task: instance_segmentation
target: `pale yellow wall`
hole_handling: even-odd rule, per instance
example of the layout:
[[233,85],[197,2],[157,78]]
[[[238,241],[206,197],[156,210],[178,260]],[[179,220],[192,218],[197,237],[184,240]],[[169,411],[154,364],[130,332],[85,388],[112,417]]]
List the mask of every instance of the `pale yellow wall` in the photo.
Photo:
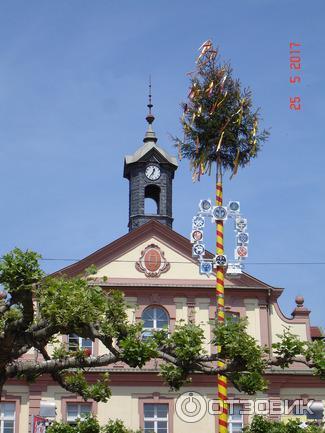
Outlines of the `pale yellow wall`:
[[134,392],[134,388],[132,389],[128,387],[112,387],[112,391],[113,395],[107,403],[98,403],[98,419],[101,425],[105,424],[111,419],[119,419],[123,421],[127,427],[133,428],[135,429],[139,427],[138,399],[131,395],[133,390]]
[[248,322],[247,332],[253,337],[254,337],[260,345],[261,341],[260,320],[260,314],[259,309],[258,300],[253,298],[246,298],[245,300],[244,298],[244,303],[246,311],[246,315]]
[[21,397],[20,415],[19,420],[16,417],[16,422],[18,421],[19,425],[19,433],[29,433],[29,427],[28,423],[29,417],[29,390],[28,386],[20,385],[8,385],[3,388],[10,395]]
[[209,311],[210,299],[208,298],[196,298],[195,317],[195,321],[197,325],[200,325],[204,332],[204,336],[205,340],[204,349],[209,353],[211,353],[211,346],[209,343],[211,339],[211,326],[209,323]]
[[170,262],[170,269],[168,272],[161,274],[160,279],[199,279],[206,280],[209,278],[199,274],[198,266],[180,253],[174,250],[156,238],[152,237],[143,243],[139,245],[120,257],[115,261],[99,268],[95,276],[100,278],[106,276],[109,278],[123,278],[145,278],[144,274],[136,270],[135,264],[139,259],[144,248],[152,243],[160,247],[164,253],[167,261]]
[[307,329],[306,324],[302,323],[301,324],[289,323],[283,320],[277,313],[273,305],[271,305],[271,319],[272,341],[274,343],[280,340],[276,335],[279,334],[281,335],[286,328],[290,327],[290,332],[297,335],[303,340],[306,341],[307,339]]
[[174,301],[176,308],[176,322],[180,322],[181,321],[187,323],[188,319],[187,299],[184,297],[176,297],[175,296]]

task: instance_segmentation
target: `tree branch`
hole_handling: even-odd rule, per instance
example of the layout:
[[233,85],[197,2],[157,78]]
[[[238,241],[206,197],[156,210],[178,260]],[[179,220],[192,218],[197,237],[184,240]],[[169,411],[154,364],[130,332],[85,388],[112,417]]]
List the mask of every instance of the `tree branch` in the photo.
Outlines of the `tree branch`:
[[55,359],[45,360],[40,362],[27,360],[25,361],[17,361],[9,365],[5,369],[5,376],[8,378],[15,377],[19,375],[29,374],[38,375],[46,373],[50,374],[67,369],[105,366],[116,362],[120,359],[111,353],[99,356],[94,356],[86,357],[82,359],[78,357],[71,357],[64,359]]

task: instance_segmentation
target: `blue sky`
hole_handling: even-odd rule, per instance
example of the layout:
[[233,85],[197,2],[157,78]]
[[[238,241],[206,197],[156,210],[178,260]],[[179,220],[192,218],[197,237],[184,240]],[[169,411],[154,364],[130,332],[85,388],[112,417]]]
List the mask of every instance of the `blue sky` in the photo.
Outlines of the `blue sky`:
[[[148,74],[152,74],[155,122],[154,127],[161,146],[175,154],[170,136],[180,134],[180,102],[187,96],[188,80],[185,73],[192,70],[197,48],[209,37],[219,46],[223,59],[231,61],[236,76],[253,90],[255,105],[261,107],[265,127],[271,128],[271,137],[260,156],[231,181],[225,176],[225,199],[238,199],[249,221],[250,253],[246,270],[273,285],[286,288],[279,305],[290,316],[297,293],[305,296],[305,305],[312,310],[312,323],[324,326],[324,265],[253,265],[257,262],[325,262],[323,216],[325,211],[324,136],[324,28],[325,2],[316,0],[311,3],[287,0],[238,0],[229,2],[181,0],[175,2],[161,1],[57,0],[3,0],[0,4],[0,150],[1,214],[0,255],[16,246],[37,250],[46,258],[81,258],[126,233],[128,213],[128,183],[123,178],[123,156],[141,146],[146,127],[145,123]],[[187,161],[182,161],[174,180],[174,229],[187,237],[199,198],[214,196],[214,178],[205,177],[197,184],[192,183]],[[289,83],[289,45],[290,41],[302,43],[302,84],[294,86]],[[302,111],[289,111],[289,96],[301,96]],[[52,271],[68,264],[60,261],[44,261],[45,271]],[[228,255],[232,254],[233,242],[230,229],[228,239]],[[208,246],[213,249],[213,235]]]

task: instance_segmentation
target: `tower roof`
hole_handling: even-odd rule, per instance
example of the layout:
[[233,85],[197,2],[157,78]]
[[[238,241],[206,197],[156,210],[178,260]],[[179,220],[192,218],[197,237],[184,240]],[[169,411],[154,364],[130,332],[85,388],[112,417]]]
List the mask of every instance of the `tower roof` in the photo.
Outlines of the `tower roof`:
[[[126,155],[125,158],[125,165],[128,165],[134,163],[138,161],[152,149],[154,149],[162,155],[168,162],[176,167],[178,167],[177,159],[173,156],[169,155],[166,151],[157,145],[155,141],[149,140],[151,141],[147,140],[141,147],[137,149],[133,155]],[[147,130],[146,136],[148,135],[148,131]]]

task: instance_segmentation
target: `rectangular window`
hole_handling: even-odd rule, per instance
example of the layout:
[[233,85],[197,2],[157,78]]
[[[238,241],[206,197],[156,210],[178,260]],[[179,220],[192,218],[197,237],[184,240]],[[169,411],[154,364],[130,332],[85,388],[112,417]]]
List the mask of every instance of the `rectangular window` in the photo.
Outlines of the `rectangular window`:
[[15,403],[1,403],[0,406],[0,433],[14,433],[15,425]]
[[168,433],[168,404],[158,404],[144,403],[144,433]]
[[67,403],[67,422],[70,424],[74,425],[76,424],[78,419],[82,419],[83,418],[87,415],[91,414],[92,405],[87,403],[80,403],[82,404],[76,403]]
[[92,353],[92,341],[89,339],[82,338],[75,334],[72,334],[68,335],[68,347],[69,351],[75,351],[81,349],[87,350],[89,355],[93,354]]
[[233,413],[229,413],[228,424],[229,422],[229,433],[241,433],[244,426],[243,423],[243,416],[240,412],[242,409],[242,405],[238,404],[235,404],[230,407],[230,410],[232,407],[232,410],[228,411]]

